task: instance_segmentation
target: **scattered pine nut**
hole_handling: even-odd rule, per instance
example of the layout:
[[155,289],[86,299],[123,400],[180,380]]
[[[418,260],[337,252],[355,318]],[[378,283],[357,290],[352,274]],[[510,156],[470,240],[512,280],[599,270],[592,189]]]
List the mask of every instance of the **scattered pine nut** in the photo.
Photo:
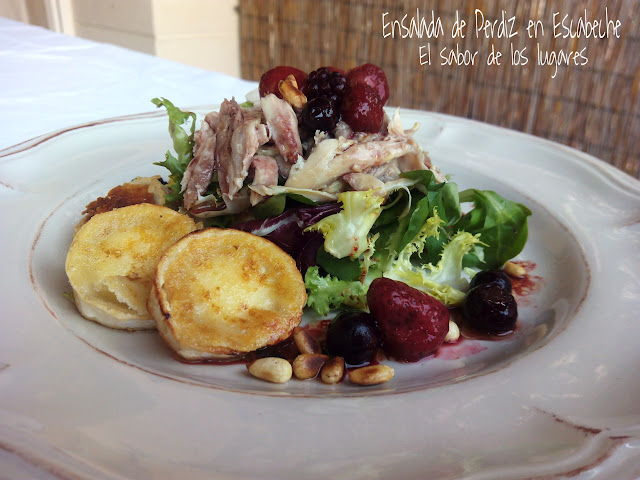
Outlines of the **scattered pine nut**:
[[318,343],[314,337],[305,329],[299,327],[295,327],[293,335],[294,341],[298,349],[301,354],[306,354],[321,353],[321,349]]
[[249,373],[254,376],[263,380],[274,383],[285,383],[292,378],[292,366],[288,361],[282,358],[274,357],[265,357],[256,360],[247,366]]
[[292,365],[293,373],[295,377],[301,380],[311,379],[316,377],[329,357],[327,355],[311,353],[304,353],[297,356]]
[[527,273],[524,267],[511,261],[507,261],[503,268],[504,272],[508,275],[512,277],[524,277]]
[[460,331],[458,325],[454,322],[450,320],[449,323],[449,329],[447,334],[445,337],[444,342],[447,343],[453,343],[457,341],[459,339],[460,335]]
[[345,364],[343,358],[338,356],[339,357],[331,357],[323,366],[321,372],[321,379],[323,383],[329,384],[333,384],[337,383],[341,381],[343,377],[345,368]]
[[375,385],[387,382],[393,378],[394,374],[393,368],[387,365],[368,365],[370,366],[360,367],[350,372],[349,378],[352,383],[365,386],[371,385]]

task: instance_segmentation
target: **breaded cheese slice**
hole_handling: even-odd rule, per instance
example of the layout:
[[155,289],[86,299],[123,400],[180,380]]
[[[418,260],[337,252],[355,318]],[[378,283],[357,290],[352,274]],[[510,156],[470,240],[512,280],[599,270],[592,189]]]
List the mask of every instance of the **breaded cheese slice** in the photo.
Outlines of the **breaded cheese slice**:
[[231,359],[286,339],[300,322],[306,301],[306,292],[304,282],[293,258],[269,240],[244,232],[232,229],[208,228],[188,235],[167,249],[157,267],[148,309],[157,322],[159,332],[168,345],[180,356],[187,360]]
[[163,206],[141,203],[94,215],[76,232],[67,255],[65,269],[72,288],[77,308],[84,317],[113,328],[134,330],[155,329],[156,323],[146,309],[155,269],[165,249],[187,234],[195,230],[197,226],[192,218]]
[[74,229],[74,233],[94,215],[126,206],[143,203],[149,203],[159,205],[165,205],[165,195],[168,191],[168,188],[162,184],[160,175],[151,177],[137,177],[131,181],[115,187],[110,190],[105,197],[100,197],[88,204],[83,212],[84,215]]

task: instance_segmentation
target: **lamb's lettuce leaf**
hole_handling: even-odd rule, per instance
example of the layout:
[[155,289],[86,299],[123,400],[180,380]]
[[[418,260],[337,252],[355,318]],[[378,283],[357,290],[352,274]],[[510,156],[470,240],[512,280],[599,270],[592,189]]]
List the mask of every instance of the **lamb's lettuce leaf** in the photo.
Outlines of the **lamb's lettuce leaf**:
[[479,258],[472,252],[466,257],[466,264],[472,266],[478,266],[484,269],[491,269],[500,268],[505,262],[519,254],[523,249],[528,237],[527,219],[532,213],[529,208],[521,204],[507,200],[493,191],[486,191],[470,189],[460,193],[460,202],[473,202],[473,209],[467,213],[455,224],[455,228],[479,236],[483,244],[483,258]]

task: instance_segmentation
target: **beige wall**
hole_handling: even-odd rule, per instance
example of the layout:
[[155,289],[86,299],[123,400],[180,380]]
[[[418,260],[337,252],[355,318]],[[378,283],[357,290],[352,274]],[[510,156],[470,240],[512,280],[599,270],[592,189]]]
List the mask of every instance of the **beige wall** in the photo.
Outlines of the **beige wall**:
[[0,0],[0,16],[47,27],[84,38],[113,44],[187,64],[240,77],[240,54],[237,5],[239,0]]
[[0,16],[27,23],[40,26],[47,27],[48,23],[45,4],[45,0],[0,0]]

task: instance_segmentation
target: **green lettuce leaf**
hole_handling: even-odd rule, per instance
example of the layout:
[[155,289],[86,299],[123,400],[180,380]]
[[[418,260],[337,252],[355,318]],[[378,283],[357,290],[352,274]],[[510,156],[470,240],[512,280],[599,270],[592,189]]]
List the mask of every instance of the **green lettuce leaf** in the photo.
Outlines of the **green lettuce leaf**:
[[440,227],[440,235],[431,237],[426,240],[422,257],[425,262],[436,262],[444,244],[449,240],[452,232],[451,226],[457,222],[462,215],[457,186],[454,182],[444,182],[438,183],[433,172],[427,170],[402,173],[402,179],[409,179],[413,181],[411,188],[397,193],[390,200],[390,205],[383,208],[383,212],[371,231],[380,233],[386,252],[382,251],[381,256],[383,264],[388,264],[388,259],[396,255],[417,235],[427,219],[433,215],[434,210],[438,210],[440,218],[444,221]]
[[366,288],[360,281],[346,281],[330,276],[322,276],[319,271],[319,267],[315,266],[308,269],[305,275],[305,284],[308,296],[307,301],[307,306],[311,308],[320,315],[326,315],[332,310],[344,306],[354,307],[362,309],[366,308]]
[[455,306],[461,304],[464,300],[469,284],[468,278],[464,275],[463,258],[470,250],[480,242],[479,235],[472,235],[467,232],[459,231],[444,245],[439,261],[434,265],[430,263],[420,263],[415,260],[415,255],[420,256],[424,249],[426,240],[431,237],[439,237],[439,229],[443,222],[438,215],[435,209],[433,216],[428,218],[418,234],[400,253],[388,269],[383,272],[383,276],[401,281],[417,289],[425,292],[437,298],[448,306]]
[[344,257],[339,259],[328,253],[325,249],[320,247],[316,255],[316,261],[319,266],[330,275],[342,280],[351,281],[359,280],[361,275],[361,264],[359,260],[348,257]]
[[324,249],[338,259],[346,257],[357,258],[368,248],[368,234],[382,211],[381,205],[384,199],[373,190],[367,191],[350,191],[338,194],[338,201],[342,203],[342,210],[338,213],[324,218],[304,231],[320,231],[325,238]]
[[185,112],[174,106],[169,100],[162,98],[153,98],[151,101],[158,107],[164,106],[167,111],[169,119],[169,132],[173,142],[173,146],[176,156],[169,151],[166,152],[164,161],[154,163],[168,169],[170,173],[168,186],[171,192],[166,195],[166,203],[173,204],[182,200],[181,183],[186,169],[193,157],[193,151],[196,117],[195,113],[189,112]]
[[508,200],[492,191],[469,189],[460,193],[460,202],[472,202],[474,206],[472,210],[466,214],[455,224],[455,228],[479,236],[484,245],[483,250],[484,259],[480,259],[477,255],[470,253],[465,260],[465,264],[469,266],[480,266],[483,270],[499,268],[508,260],[519,254],[525,246],[528,236],[527,218],[533,213],[526,206]]

